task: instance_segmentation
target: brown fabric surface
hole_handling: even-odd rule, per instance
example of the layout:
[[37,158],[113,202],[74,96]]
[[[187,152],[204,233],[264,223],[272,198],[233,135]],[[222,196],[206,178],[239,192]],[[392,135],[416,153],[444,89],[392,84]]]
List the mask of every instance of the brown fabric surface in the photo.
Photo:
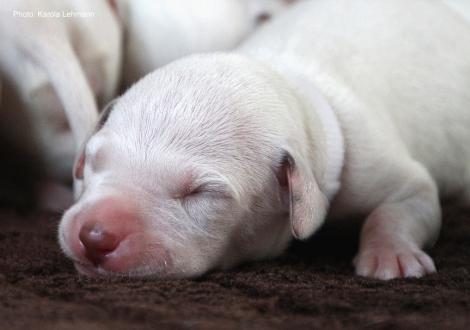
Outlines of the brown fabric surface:
[[25,216],[4,207],[0,212],[0,329],[237,329],[287,329],[338,328],[470,329],[470,220],[464,211],[446,208],[443,233],[437,245],[431,252],[439,270],[437,274],[421,279],[396,280],[385,282],[356,277],[350,264],[355,248],[354,235],[347,230],[335,228],[324,230],[309,242],[295,245],[285,256],[276,260],[245,265],[229,272],[215,272],[197,280],[147,280],[125,279],[101,280],[84,278],[76,274],[71,263],[62,255],[56,240],[58,216],[36,212]]

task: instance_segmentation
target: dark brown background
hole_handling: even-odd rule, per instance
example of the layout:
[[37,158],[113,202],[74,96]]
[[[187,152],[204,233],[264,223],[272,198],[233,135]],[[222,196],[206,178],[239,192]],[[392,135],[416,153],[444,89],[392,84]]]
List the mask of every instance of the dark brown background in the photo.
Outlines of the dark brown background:
[[440,273],[421,279],[396,280],[384,282],[356,277],[350,264],[355,249],[354,234],[342,228],[331,228],[324,230],[307,243],[297,244],[281,259],[242,266],[229,272],[216,272],[199,279],[170,281],[123,279],[99,280],[80,277],[75,272],[71,263],[61,254],[56,238],[59,215],[37,212],[21,213],[5,205],[0,212],[0,329],[184,329],[310,329],[315,328],[336,329],[341,328],[470,329],[470,217],[454,207],[446,207],[443,232],[437,246],[431,251]]

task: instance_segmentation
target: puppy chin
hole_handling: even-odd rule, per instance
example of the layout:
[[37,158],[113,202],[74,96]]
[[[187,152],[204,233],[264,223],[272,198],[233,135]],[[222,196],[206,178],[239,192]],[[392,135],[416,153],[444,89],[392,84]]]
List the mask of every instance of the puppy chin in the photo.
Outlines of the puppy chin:
[[99,267],[95,267],[91,265],[82,264],[75,261],[74,265],[79,274],[84,275],[88,277],[92,277],[94,278],[108,276],[108,274],[106,271]]
[[162,269],[154,269],[152,270],[147,267],[133,269],[129,269],[128,271],[117,272],[106,269],[100,265],[96,266],[90,264],[86,264],[79,262],[75,262],[74,265],[79,274],[89,277],[94,278],[117,278],[121,277],[130,278],[128,277],[137,278],[169,279],[175,278],[179,277],[173,276],[167,271]]

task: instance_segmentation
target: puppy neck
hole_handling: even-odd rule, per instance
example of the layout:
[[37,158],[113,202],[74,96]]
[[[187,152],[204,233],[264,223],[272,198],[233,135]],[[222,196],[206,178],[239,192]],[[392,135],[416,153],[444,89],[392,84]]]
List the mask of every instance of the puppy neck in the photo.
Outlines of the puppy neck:
[[313,82],[304,75],[291,71],[287,74],[284,74],[296,94],[302,97],[307,107],[310,111],[314,111],[317,116],[324,131],[325,141],[326,160],[323,180],[320,180],[319,184],[322,190],[330,201],[332,200],[340,188],[340,179],[344,162],[344,139],[341,127],[337,115],[326,98],[315,86]]

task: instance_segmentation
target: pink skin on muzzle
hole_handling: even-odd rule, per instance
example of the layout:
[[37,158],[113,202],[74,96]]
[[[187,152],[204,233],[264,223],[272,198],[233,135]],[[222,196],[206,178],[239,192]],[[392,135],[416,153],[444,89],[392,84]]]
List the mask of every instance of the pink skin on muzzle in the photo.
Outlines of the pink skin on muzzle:
[[[89,207],[78,212],[74,217],[71,224],[65,233],[64,239],[68,244],[74,257],[75,265],[79,271],[88,275],[98,275],[104,273],[120,273],[125,275],[145,265],[145,257],[151,248],[152,262],[161,259],[162,267],[167,270],[170,265],[169,255],[162,245],[155,242],[149,242],[146,238],[143,223],[137,208],[130,200],[114,196],[100,199]],[[162,258],[154,258],[158,255]]]

